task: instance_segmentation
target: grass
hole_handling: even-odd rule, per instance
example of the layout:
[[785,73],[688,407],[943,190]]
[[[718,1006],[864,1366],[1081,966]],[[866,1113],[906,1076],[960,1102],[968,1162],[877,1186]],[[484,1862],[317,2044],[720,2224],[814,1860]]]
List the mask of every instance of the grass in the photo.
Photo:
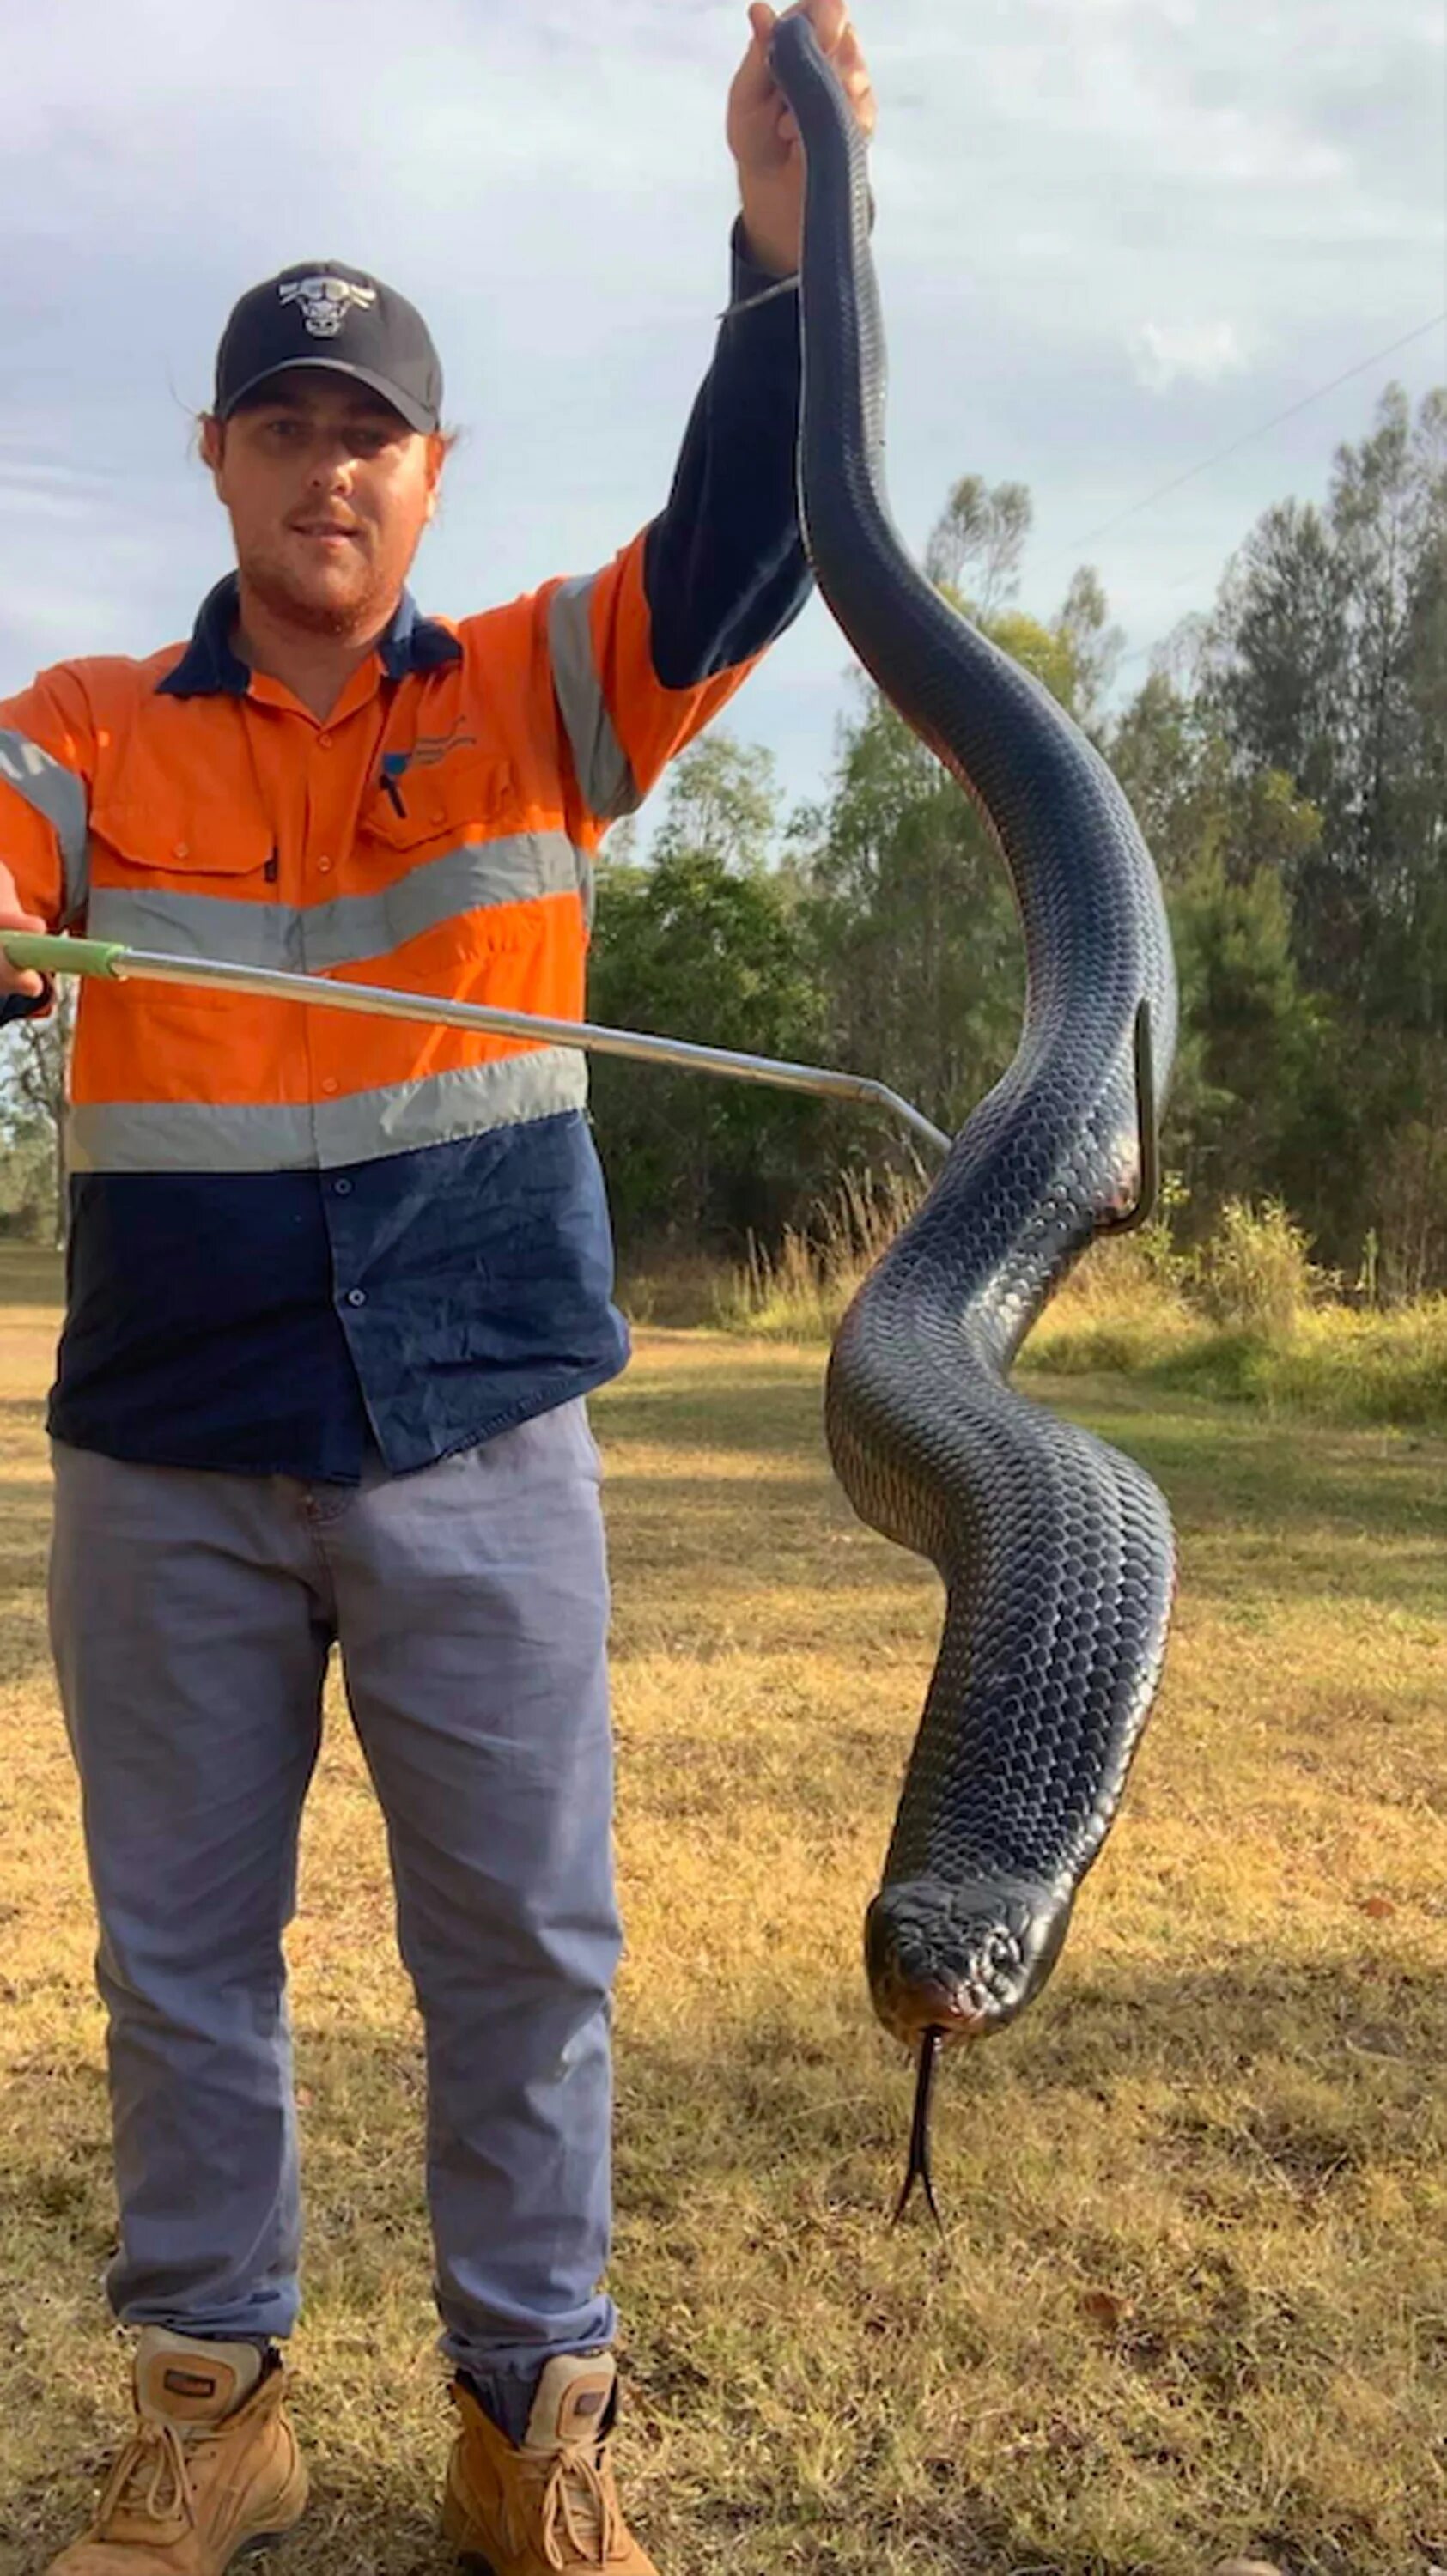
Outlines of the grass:
[[1184,1392],[1261,1407],[1273,1413],[1329,1423],[1420,1427],[1447,1434],[1447,1296],[1380,1313],[1327,1305],[1301,1313],[1285,1331],[1244,1324],[1213,1324],[1170,1296],[1115,1301],[1066,1291],[1037,1326],[1022,1361],[1027,1368],[1071,1375],[1125,1372],[1168,1397]]
[[[1425,1427],[1447,1435],[1447,1295],[1383,1310],[1354,1308],[1336,1294],[1341,1284],[1312,1264],[1308,1241],[1278,1201],[1258,1207],[1230,1200],[1208,1242],[1185,1254],[1173,1242],[1168,1213],[1136,1237],[1095,1244],[1049,1303],[1020,1353],[1021,1369],[1069,1375],[1130,1374],[1168,1398],[1184,1392],[1326,1422]],[[717,1321],[750,1337],[784,1342],[829,1340],[856,1289],[918,1203],[918,1184],[874,1182],[847,1177],[818,1209],[810,1231],[788,1230],[773,1253],[757,1249],[732,1275],[683,1264],[671,1283],[662,1264],[633,1312],[646,1322]]]
[[1132,1269],[1129,1246],[1093,1252],[1047,1309],[1026,1346],[1024,1365],[1067,1374],[1129,1373],[1164,1399],[1183,1393],[1254,1405],[1277,1415],[1337,1424],[1390,1425],[1447,1433],[1447,1295],[1380,1311],[1303,1298],[1276,1318],[1250,1310],[1213,1318],[1177,1288]]
[[[1440,1718],[1447,1695],[1447,1445],[1429,1435],[1311,1425],[1102,1377],[1034,1385],[1142,1458],[1172,1497],[1182,1535],[1182,1587],[1166,1686],[1126,1803],[1051,1989],[1018,2030],[946,2072],[937,2154],[950,2241],[886,2223],[905,2140],[907,2073],[868,2015],[858,1937],[938,1629],[934,1578],[856,1526],[828,1474],[819,1431],[820,1350],[650,1330],[627,1379],[598,1402],[614,1540],[622,1872],[631,1941],[619,1998],[618,2292],[626,2319],[625,2496],[666,2576],[1192,2576],[1237,2551],[1303,2576],[1420,2576],[1447,2556],[1447,1808]],[[0,1315],[0,1709],[7,1776],[0,1817],[5,2079],[0,2092],[0,2576],[29,2576],[79,2523],[122,2405],[123,2352],[97,2288],[113,2232],[101,2042],[74,1793],[45,1657],[41,1594],[48,1482],[38,1406],[55,1316],[17,1294]],[[275,2563],[292,2576],[422,2576],[445,2565],[433,2535],[447,2424],[427,2293],[419,2034],[394,1956],[381,1832],[357,1754],[336,1708],[308,1821],[293,1963],[309,2206],[308,2313],[292,2350],[317,2505]]]

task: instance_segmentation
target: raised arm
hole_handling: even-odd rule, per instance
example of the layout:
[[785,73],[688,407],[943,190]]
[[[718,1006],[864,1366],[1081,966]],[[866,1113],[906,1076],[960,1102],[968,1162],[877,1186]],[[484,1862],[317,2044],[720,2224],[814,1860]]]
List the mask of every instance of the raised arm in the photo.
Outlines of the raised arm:
[[[729,94],[728,138],[736,160],[742,211],[733,240],[733,290],[710,369],[693,409],[666,508],[602,572],[558,585],[545,596],[553,680],[585,812],[599,828],[635,808],[672,757],[712,719],[802,607],[811,585],[797,518],[796,457],[800,390],[799,315],[793,284],[801,240],[804,173],[797,133],[767,68],[774,12],[760,0],[750,11],[751,43]],[[842,0],[798,0],[841,67],[865,132],[872,131],[875,110],[866,67]]]

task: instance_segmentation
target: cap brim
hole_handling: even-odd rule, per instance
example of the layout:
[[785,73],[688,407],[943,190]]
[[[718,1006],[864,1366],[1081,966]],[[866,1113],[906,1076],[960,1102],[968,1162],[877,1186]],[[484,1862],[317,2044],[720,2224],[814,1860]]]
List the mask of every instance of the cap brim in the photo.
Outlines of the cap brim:
[[262,371],[234,391],[218,417],[226,421],[258,387],[278,376],[301,370],[326,371],[360,383],[376,393],[416,432],[430,435],[439,428],[438,414],[409,396],[377,372],[335,358],[291,357]]

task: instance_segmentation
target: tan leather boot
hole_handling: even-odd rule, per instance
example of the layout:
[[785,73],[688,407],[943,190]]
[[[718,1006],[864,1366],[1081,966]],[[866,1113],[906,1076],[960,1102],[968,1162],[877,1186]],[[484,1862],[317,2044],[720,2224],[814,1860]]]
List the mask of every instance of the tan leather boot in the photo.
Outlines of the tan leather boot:
[[616,2371],[610,2355],[553,2358],[542,2374],[522,2446],[515,2445],[497,2428],[469,2389],[455,2381],[451,2392],[463,2426],[449,2460],[443,2511],[443,2535],[477,2576],[562,2576],[562,2571],[605,2570],[607,2576],[656,2576],[658,2572],[626,2527],[615,2491],[609,2444],[616,2408]]
[[199,2342],[155,2327],[141,2334],[135,2368],[136,2430],[115,2460],[90,2529],[53,2561],[47,2576],[219,2576],[242,2547],[289,2531],[305,2510],[308,2480],[284,2406],[285,2373],[277,2355],[264,2364],[254,2345]]

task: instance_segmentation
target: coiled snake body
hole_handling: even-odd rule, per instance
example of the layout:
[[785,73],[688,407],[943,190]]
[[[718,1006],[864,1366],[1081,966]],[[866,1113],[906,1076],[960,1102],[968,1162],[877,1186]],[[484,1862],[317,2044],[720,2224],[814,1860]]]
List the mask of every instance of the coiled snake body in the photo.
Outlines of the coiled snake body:
[[1174,967],[1159,881],[1123,795],[1093,747],[1043,688],[954,612],[910,560],[890,520],[880,473],[884,354],[868,235],[871,210],[862,137],[805,18],[781,21],[771,57],[807,152],[800,485],[807,546],[826,602],[885,695],[982,808],[1008,864],[1024,929],[1028,992],[1019,1051],[1004,1078],[970,1116],[926,1202],[868,1276],[838,1332],[827,1373],[826,1430],[839,1481],[866,1523],[935,1564],[947,1592],[944,1632],[865,1942],[878,2017],[921,2059],[910,2173],[929,2185],[927,2129],[931,2070],[940,2040],[1001,2029],[1038,1993],[1061,1949],[1076,1889],[1104,1840],[1159,1679],[1173,1587],[1173,1539],[1165,1501],[1135,1463],[1016,1392],[1005,1377],[1024,1334],[1057,1283],[1096,1234],[1138,1216],[1154,1184],[1154,1085],[1168,1074],[1177,1029]]

